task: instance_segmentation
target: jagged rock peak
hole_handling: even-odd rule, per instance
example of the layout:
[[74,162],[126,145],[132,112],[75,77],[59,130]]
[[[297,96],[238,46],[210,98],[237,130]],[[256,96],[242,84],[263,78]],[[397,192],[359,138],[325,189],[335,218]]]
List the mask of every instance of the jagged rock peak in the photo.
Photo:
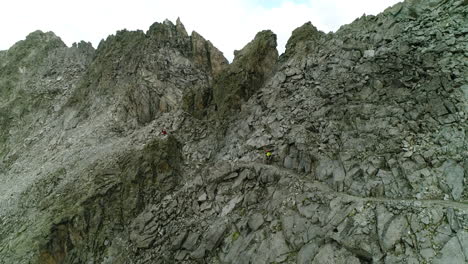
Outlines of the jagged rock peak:
[[[269,59],[275,57],[275,53],[277,45],[277,38],[275,34],[270,30],[265,30],[256,34],[255,38],[245,46],[242,50],[238,51],[234,51],[235,58],[234,56],[233,64],[242,64],[246,62],[253,62],[258,59],[262,60],[265,59]],[[246,67],[250,67],[254,66],[253,64],[247,63]],[[270,55],[272,56],[265,56]]]
[[79,42],[74,42],[72,45],[73,48],[77,48],[79,50],[84,50],[92,52],[95,50],[91,42],[81,41]]
[[239,68],[243,69],[248,72],[254,72],[259,74],[260,79],[264,80],[267,76],[271,74],[276,64],[278,58],[277,43],[277,38],[275,34],[270,30],[265,30],[256,34],[255,38],[250,42],[241,50],[235,53],[235,57],[232,64],[233,64],[232,68]]
[[25,40],[25,41],[44,42],[51,42],[60,43],[64,46],[66,46],[63,42],[60,37],[59,37],[53,32],[52,31],[44,32],[40,30],[36,30],[28,35]]
[[276,65],[278,57],[276,36],[271,30],[265,30],[256,34],[255,38],[250,42],[240,51],[235,51],[235,57],[232,63],[220,75],[215,81],[213,92],[214,101],[221,113],[225,112],[232,108],[238,109],[242,100],[248,100],[252,94],[258,90],[273,71]]
[[176,28],[180,34],[181,33],[183,35],[188,36],[187,32],[184,26],[179,17],[178,17],[176,21]]
[[[377,16],[365,16],[335,32],[310,40],[315,31],[312,25],[304,25],[293,34],[287,59],[277,59],[275,35],[268,31],[260,32],[217,77],[213,75],[210,43],[197,34],[185,36],[176,23],[156,24],[150,33],[122,31],[92,56],[73,48],[12,52],[9,58],[0,58],[0,86],[0,264],[147,263],[282,263],[286,264],[323,263],[468,263],[468,204],[466,138],[468,127],[468,66],[466,62],[468,4],[463,0],[428,1],[436,4],[416,16],[399,5]],[[84,92],[75,105],[61,107],[78,89]],[[27,63],[36,54],[44,54]]]
[[314,26],[313,26],[311,22],[308,22],[300,27],[294,30],[286,45],[286,49],[285,54],[287,55],[291,55],[294,53],[301,53],[310,51],[307,48],[315,43],[318,39],[324,35],[324,33],[320,31]]
[[218,76],[226,67],[229,64],[227,60],[224,56],[222,52],[215,47],[212,43],[204,38],[200,34],[195,31],[193,31],[191,35],[192,45],[194,60],[198,65],[204,65],[208,66],[214,77]]
[[167,19],[162,23],[156,22],[152,24],[146,34],[150,36],[152,35],[156,35],[158,37],[163,37],[167,38],[176,37],[188,37],[188,35],[186,31],[184,26],[181,21],[180,18],[178,18],[175,25],[171,20]]
[[[19,41],[12,46],[8,51],[9,54],[14,54],[14,56],[18,58],[26,55],[27,51],[34,50],[43,50],[46,52],[51,49],[58,48],[67,47],[65,43],[61,39],[61,38],[57,36],[52,32],[45,32],[38,30],[31,33],[23,40]],[[42,52],[39,53],[42,54]]]
[[[138,124],[147,124],[155,118],[162,112],[168,112],[182,107],[190,113],[200,112],[200,117],[208,104],[208,100],[205,94],[211,94],[211,82],[228,64],[222,53],[199,34],[194,31],[189,37],[181,20],[177,19],[176,25],[168,20],[162,23],[154,23],[146,33],[142,31],[118,31],[116,35],[108,37],[104,42],[99,45],[95,58],[82,85],[75,91],[69,105],[78,106],[85,112],[99,113],[101,109],[109,105],[120,105],[117,116],[127,124],[136,119]],[[185,80],[187,75],[193,76],[189,85]],[[95,100],[102,96],[104,100]]]

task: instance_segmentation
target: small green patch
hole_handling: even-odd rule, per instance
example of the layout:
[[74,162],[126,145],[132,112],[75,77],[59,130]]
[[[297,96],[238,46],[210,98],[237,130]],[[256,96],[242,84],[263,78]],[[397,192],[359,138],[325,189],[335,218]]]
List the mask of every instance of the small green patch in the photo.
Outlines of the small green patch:
[[298,252],[299,251],[291,251],[293,252],[289,252],[288,255],[288,259],[291,260],[295,260],[297,258]]
[[282,225],[280,224],[282,223],[278,223],[278,224],[272,227],[272,230],[276,232],[281,232],[283,229]]
[[239,212],[240,216],[246,216],[247,212],[246,208],[244,207],[240,209]]
[[235,241],[239,238],[240,234],[240,233],[236,231],[236,232],[233,233],[231,237],[232,237],[232,241],[234,242]]

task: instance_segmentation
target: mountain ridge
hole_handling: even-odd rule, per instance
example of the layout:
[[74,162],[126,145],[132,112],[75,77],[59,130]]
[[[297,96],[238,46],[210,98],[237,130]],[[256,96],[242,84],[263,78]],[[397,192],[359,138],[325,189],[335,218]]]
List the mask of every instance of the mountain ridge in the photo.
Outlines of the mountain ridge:
[[[334,33],[324,34],[308,22],[294,31],[283,55],[276,51],[276,37],[272,31],[262,31],[228,63],[220,51],[194,31],[189,37],[181,21],[156,23],[147,31],[120,31],[101,42],[97,49],[84,42],[68,47],[53,34],[36,32],[0,57],[0,263],[325,263],[466,263],[468,234],[467,190],[464,185],[468,171],[466,130],[468,107],[467,22],[468,6],[464,0],[421,1],[398,3],[377,16],[364,16]],[[270,161],[263,155],[268,149],[274,153]]]

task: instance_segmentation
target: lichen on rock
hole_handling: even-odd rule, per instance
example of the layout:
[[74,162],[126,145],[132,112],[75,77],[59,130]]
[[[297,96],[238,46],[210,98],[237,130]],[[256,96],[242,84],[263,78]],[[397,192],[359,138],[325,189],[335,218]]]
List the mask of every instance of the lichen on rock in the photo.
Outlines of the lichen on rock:
[[375,16],[363,16],[333,33],[323,34],[308,22],[294,31],[282,56],[278,57],[274,32],[262,31],[237,54],[230,65],[213,44],[195,32],[188,34],[180,20],[155,23],[147,32],[123,30],[101,42],[96,51],[89,43],[81,42],[67,48],[53,33],[35,32],[0,55],[0,264],[23,263],[293,263],[465,263],[467,259],[468,189],[463,186],[468,175],[467,146],[468,66],[466,62],[466,0],[414,1],[401,2]]
[[272,73],[276,65],[278,56],[276,39],[276,35],[269,30],[265,30],[258,33],[252,41],[239,51],[235,52],[235,56],[233,62],[223,71],[222,71],[214,81],[213,90],[213,100],[218,110],[221,114],[228,113],[232,110],[240,109],[242,102],[247,101],[254,93],[260,89],[263,84]]

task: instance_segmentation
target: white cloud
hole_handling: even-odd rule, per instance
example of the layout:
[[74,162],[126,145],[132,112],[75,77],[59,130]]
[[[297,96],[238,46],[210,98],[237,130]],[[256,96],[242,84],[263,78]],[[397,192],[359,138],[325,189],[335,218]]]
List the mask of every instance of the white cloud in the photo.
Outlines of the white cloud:
[[253,38],[259,30],[270,29],[278,35],[278,51],[283,52],[287,40],[294,29],[309,21],[321,30],[326,32],[335,30],[343,24],[351,22],[364,13],[369,14],[377,14],[389,6],[395,4],[398,0],[289,0],[275,1],[276,7],[265,7],[258,4],[262,1],[236,0],[201,0],[197,1],[183,0],[136,0],[132,1],[116,0],[103,0],[99,1],[91,0],[74,1],[64,0],[45,0],[41,1],[27,0],[2,2],[2,14],[0,18],[0,50],[7,49],[17,41],[22,39],[31,32],[38,29],[45,31],[53,31],[64,40],[67,45],[83,40],[92,42],[96,47],[100,40],[117,31],[124,28],[131,30],[141,29],[146,31],[153,22],[161,22],[167,18],[175,22],[177,16],[181,18],[189,33],[195,30],[209,40],[222,51],[228,59],[232,60],[233,50],[240,49]]

